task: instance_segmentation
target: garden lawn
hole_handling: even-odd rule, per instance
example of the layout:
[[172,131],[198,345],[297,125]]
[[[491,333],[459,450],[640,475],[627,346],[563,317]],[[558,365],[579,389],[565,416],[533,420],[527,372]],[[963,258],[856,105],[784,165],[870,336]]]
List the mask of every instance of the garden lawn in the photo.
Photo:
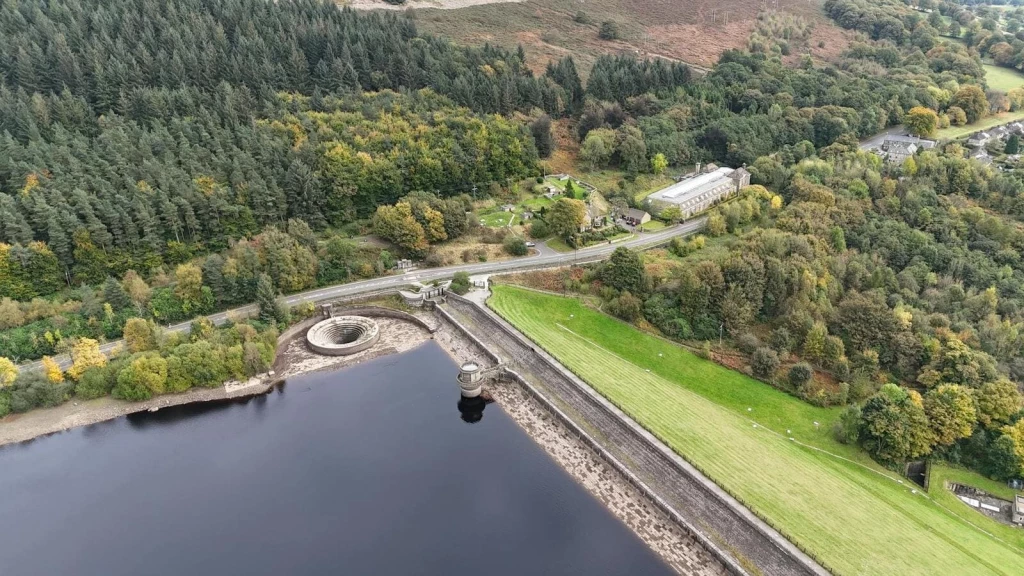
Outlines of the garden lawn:
[[543,207],[550,206],[554,201],[550,199],[542,196],[537,197],[532,197],[520,203],[519,207],[523,209],[535,212],[539,211]]
[[834,442],[829,431],[840,410],[814,407],[762,383],[698,357],[672,343],[647,334],[582,305],[579,301],[508,286],[496,286],[489,303],[495,310],[657,436],[833,572],[844,575],[1019,575],[1024,564],[1024,551],[977,528],[913,490],[915,486],[875,466],[860,450]]
[[985,79],[987,84],[990,89],[1007,92],[1014,88],[1024,86],[1024,75],[1014,69],[990,64],[982,64],[985,71]]
[[642,225],[643,231],[648,232],[652,232],[656,231],[661,230],[667,227],[666,223],[659,220],[652,220]]
[[519,219],[519,216],[513,212],[498,211],[482,214],[480,216],[481,223],[485,226],[499,228],[507,226],[511,223],[510,221]]

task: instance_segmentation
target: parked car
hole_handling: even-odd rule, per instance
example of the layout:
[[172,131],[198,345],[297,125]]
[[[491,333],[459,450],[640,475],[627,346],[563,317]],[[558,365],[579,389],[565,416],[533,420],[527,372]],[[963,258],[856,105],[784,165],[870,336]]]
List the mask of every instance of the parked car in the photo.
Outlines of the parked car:
[[535,247],[535,243],[533,242],[525,242],[525,246],[529,248]]

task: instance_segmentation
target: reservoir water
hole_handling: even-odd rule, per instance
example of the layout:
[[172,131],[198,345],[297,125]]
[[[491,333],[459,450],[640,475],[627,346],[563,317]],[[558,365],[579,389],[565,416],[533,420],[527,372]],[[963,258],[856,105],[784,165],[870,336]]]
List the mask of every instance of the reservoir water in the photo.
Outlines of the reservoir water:
[[474,407],[458,406],[457,365],[432,341],[406,354],[389,356],[340,371],[300,376],[268,395],[242,401],[186,406],[139,414],[0,449],[0,573],[6,576],[65,575],[439,575],[662,575],[672,573],[642,542],[550,459],[496,404],[487,405],[480,419]]

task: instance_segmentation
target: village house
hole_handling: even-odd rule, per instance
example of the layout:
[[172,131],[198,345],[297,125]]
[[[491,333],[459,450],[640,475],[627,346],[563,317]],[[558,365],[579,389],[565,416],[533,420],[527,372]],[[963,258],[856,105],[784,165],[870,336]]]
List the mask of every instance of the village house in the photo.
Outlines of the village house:
[[710,165],[702,172],[698,163],[695,171],[671,185],[650,195],[647,200],[649,210],[657,213],[669,207],[678,207],[683,217],[688,217],[707,209],[716,202],[729,196],[750,184],[750,173],[743,168],[734,169],[725,167],[710,169],[715,165]]
[[1014,499],[1012,515],[1012,520],[1014,523],[1024,525],[1024,495],[1016,494]]
[[647,212],[642,210],[630,208],[625,210],[621,215],[623,220],[628,224],[632,226],[641,226],[646,223],[650,222],[651,218],[650,214]]
[[895,164],[901,164],[908,158],[914,155],[920,150],[927,150],[932,148],[936,145],[935,141],[910,136],[894,135],[889,135],[884,140],[880,148],[881,152],[880,155],[888,162]]
[[971,135],[966,142],[967,146],[974,148],[979,148],[983,146],[991,139],[991,135],[988,133],[983,131],[979,131]]

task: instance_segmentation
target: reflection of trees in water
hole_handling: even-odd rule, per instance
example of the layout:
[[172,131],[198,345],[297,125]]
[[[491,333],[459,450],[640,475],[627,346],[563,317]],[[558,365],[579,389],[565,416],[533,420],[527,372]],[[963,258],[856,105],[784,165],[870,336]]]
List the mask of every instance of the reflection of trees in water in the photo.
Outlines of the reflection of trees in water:
[[285,382],[281,380],[264,393],[242,397],[204,401],[162,408],[155,412],[143,411],[126,415],[127,423],[134,429],[144,429],[174,424],[195,417],[220,412],[236,405],[246,405],[253,403],[258,413],[264,412],[268,397],[275,389],[279,394],[284,392]]
[[487,404],[493,402],[492,398],[484,393],[479,396],[470,398],[461,395],[457,405],[462,420],[467,423],[472,424],[480,421],[483,417],[484,410]]

